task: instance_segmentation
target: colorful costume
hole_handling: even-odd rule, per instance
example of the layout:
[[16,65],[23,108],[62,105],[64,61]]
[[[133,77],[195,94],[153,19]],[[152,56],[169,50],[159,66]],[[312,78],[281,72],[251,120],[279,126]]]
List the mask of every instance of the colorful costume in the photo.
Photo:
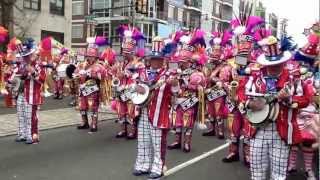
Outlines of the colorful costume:
[[[259,129],[252,126],[250,144],[250,163],[251,179],[265,179],[267,174],[268,167],[270,161],[271,179],[286,179],[287,173],[287,163],[289,155],[289,144],[296,144],[301,142],[301,136],[298,128],[297,119],[298,109],[306,107],[309,103],[309,99],[296,93],[296,87],[292,80],[292,74],[286,69],[282,69],[284,63],[288,61],[291,57],[291,53],[285,49],[279,49],[277,39],[272,36],[268,36],[263,47],[264,53],[257,58],[257,62],[266,68],[261,75],[248,81],[242,93],[247,95],[247,101],[245,101],[247,112],[255,105],[251,105],[262,99],[256,98],[255,94],[278,94],[277,102],[279,103],[279,113],[273,118],[265,120],[264,124],[259,126]],[[275,103],[273,100],[269,103]],[[271,105],[275,107],[276,103]],[[244,98],[240,101],[244,102]],[[275,70],[271,68],[278,68]]]
[[[244,88],[248,78],[246,70],[250,69],[250,65],[253,61],[252,56],[254,41],[253,35],[259,26],[265,22],[259,17],[253,16],[249,16],[240,20],[236,18],[231,23],[231,27],[235,36],[236,42],[236,52],[234,58],[229,58],[228,63],[232,68],[232,78],[228,85],[228,93],[227,106],[229,111],[228,118],[228,128],[230,136],[231,142],[228,155],[223,159],[223,162],[231,162],[239,160],[239,153],[240,139],[241,135],[244,135],[243,148],[244,161],[245,165],[249,165],[249,141],[246,135],[245,130],[248,124],[241,110],[242,105],[239,101],[241,94],[239,91]],[[228,51],[231,47],[230,45],[225,48],[226,53],[229,54]]]
[[38,117],[37,112],[39,107],[43,102],[43,98],[42,87],[46,76],[45,71],[41,63],[38,59],[34,59],[33,53],[35,52],[35,48],[33,44],[33,40],[28,40],[23,44],[19,44],[17,48],[19,53],[17,56],[18,63],[11,76],[8,80],[8,82],[13,84],[13,94],[15,94],[17,99],[17,111],[19,126],[18,132],[18,136],[16,139],[17,142],[26,141],[27,144],[39,143],[38,121]]
[[136,58],[143,57],[144,53],[144,46],[145,40],[143,34],[136,28],[132,28],[128,26],[120,25],[117,30],[122,39],[122,53],[124,57],[124,62],[119,62],[115,65],[117,74],[115,75],[116,81],[119,81],[118,87],[116,87],[117,99],[117,111],[119,119],[119,123],[121,124],[121,130],[117,133],[116,137],[121,138],[125,137],[128,139],[136,139],[136,129],[137,107],[130,102],[128,98],[126,98],[124,92],[128,89],[130,85],[134,83],[136,77],[132,77],[133,73],[131,70],[137,70],[135,66],[135,62]]
[[[167,133],[170,127],[170,121],[169,116],[171,100],[171,96],[173,95],[173,89],[171,84],[167,82],[166,70],[160,66],[153,66],[153,62],[152,62],[150,68],[147,68],[140,73],[140,80],[150,86],[153,86],[150,93],[151,95],[145,104],[140,106],[140,117],[138,123],[138,151],[133,174],[137,176],[148,173],[150,173],[149,178],[156,179],[163,175],[163,169],[165,165],[166,145],[166,139]],[[154,50],[147,61],[155,61],[161,64],[164,60],[161,49],[152,49]],[[153,47],[157,46],[158,43],[162,43],[159,37],[156,37],[153,43]]]
[[[204,65],[199,62],[200,57],[204,54],[203,48],[200,48],[201,45],[198,42],[204,37],[198,36],[197,38],[195,34],[200,33],[201,30],[195,30],[192,37],[189,35],[185,35],[181,37],[182,43],[182,47],[178,50],[180,54],[178,61],[182,75],[179,81],[180,89],[175,99],[175,105],[173,115],[173,125],[175,129],[175,140],[172,144],[167,147],[170,149],[181,149],[182,134],[184,134],[184,138],[183,149],[184,152],[190,152],[191,148],[192,134],[194,126],[197,120],[203,111],[198,111],[202,109],[202,104],[204,108],[204,99],[200,99],[202,98],[205,85],[205,77],[201,70],[201,66]],[[196,64],[200,67],[191,67],[192,63]],[[185,132],[183,133],[183,128],[185,128]]]
[[[85,57],[88,58],[86,63],[84,65],[83,69],[78,69],[76,73],[80,81],[79,90],[79,105],[80,113],[82,117],[82,124],[77,129],[88,129],[90,126],[90,132],[97,132],[98,115],[98,111],[100,102],[100,81],[104,75],[104,70],[103,66],[96,62],[98,55],[98,50],[94,47],[89,47],[86,53]],[[89,126],[88,116],[91,117],[91,125]]]
[[[314,34],[310,34],[308,38],[309,42],[295,54],[295,59],[300,65],[291,64],[289,65],[296,68],[294,70],[301,72],[301,78],[299,77],[296,79],[299,89],[298,93],[302,94],[310,98],[311,103],[305,108],[301,109],[298,115],[297,119],[302,138],[302,142],[300,146],[296,145],[291,147],[289,159],[288,170],[289,173],[292,173],[296,171],[296,165],[297,157],[299,149],[301,149],[303,153],[304,164],[305,168],[305,172],[308,180],[315,180],[316,178],[313,169],[314,154],[315,150],[311,146],[316,140],[314,136],[305,128],[315,117],[317,112],[315,103],[313,103],[312,98],[315,95],[313,67],[315,59],[319,53],[318,48],[319,41],[319,37]],[[302,87],[307,87],[305,90],[308,92],[304,92]]]

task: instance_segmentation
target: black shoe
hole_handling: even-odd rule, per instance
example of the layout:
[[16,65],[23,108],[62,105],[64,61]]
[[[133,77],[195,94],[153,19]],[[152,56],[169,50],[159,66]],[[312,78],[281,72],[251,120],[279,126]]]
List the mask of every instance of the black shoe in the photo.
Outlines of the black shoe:
[[225,134],[218,134],[218,139],[222,139],[221,140],[225,138],[224,135]]
[[77,129],[81,130],[85,129],[89,129],[90,128],[88,123],[85,123],[87,124],[77,126]]
[[91,127],[90,132],[97,132],[98,130],[97,126],[96,128],[92,128]]
[[149,175],[149,179],[157,179],[163,176],[163,174],[152,173]]
[[168,147],[169,150],[177,149],[181,149],[181,143],[175,142],[170,145]]
[[26,138],[21,137],[17,137],[15,140],[15,142],[25,142],[26,140]]
[[210,131],[202,133],[202,136],[215,136],[216,134],[214,130],[210,130]]
[[135,170],[134,170],[132,174],[135,176],[139,176],[147,174],[149,174],[151,173],[147,171]]
[[296,174],[298,172],[297,169],[290,169],[289,171],[288,169],[288,174]]
[[222,159],[222,162],[227,163],[229,163],[239,161],[239,159],[240,159],[238,154],[229,154],[228,156]]

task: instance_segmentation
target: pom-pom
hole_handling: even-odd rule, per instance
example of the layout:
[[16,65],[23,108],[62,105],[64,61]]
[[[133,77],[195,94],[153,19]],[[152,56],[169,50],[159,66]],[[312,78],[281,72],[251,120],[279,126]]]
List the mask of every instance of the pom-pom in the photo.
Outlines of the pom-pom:
[[311,44],[319,44],[319,36],[318,36],[315,34],[310,34],[308,37],[308,42]]
[[44,38],[41,42],[41,47],[43,50],[47,50],[47,51],[51,50],[52,46],[52,44],[51,37],[46,37],[48,38]]
[[103,46],[108,45],[108,41],[107,38],[106,38],[103,36],[97,36],[95,39],[95,44],[99,46]]
[[136,56],[140,57],[144,57],[145,55],[145,49],[143,48],[139,48],[136,53]]

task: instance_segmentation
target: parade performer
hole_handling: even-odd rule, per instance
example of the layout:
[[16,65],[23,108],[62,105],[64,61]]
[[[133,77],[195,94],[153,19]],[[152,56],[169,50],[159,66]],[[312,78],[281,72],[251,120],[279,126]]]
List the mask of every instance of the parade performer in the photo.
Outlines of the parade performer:
[[28,144],[34,144],[39,142],[38,123],[38,117],[37,112],[39,107],[43,102],[43,98],[42,87],[46,77],[45,71],[35,52],[35,47],[34,43],[32,39],[28,39],[22,44],[17,44],[16,50],[18,52],[16,61],[17,65],[12,72],[11,76],[8,80],[8,84],[13,84],[13,93],[16,97],[17,101],[17,112],[19,124],[18,135],[16,139],[17,142],[25,141],[27,145]]
[[[90,132],[97,132],[98,128],[97,126],[98,122],[98,112],[100,100],[100,96],[99,92],[100,88],[100,81],[104,75],[104,70],[103,66],[96,62],[99,57],[99,53],[96,45],[94,44],[95,38],[91,38],[88,41],[89,44],[85,55],[86,63],[82,64],[84,66],[79,66],[75,73],[80,82],[79,89],[79,104],[80,112],[82,119],[82,123],[78,127],[78,129],[89,129],[90,127]],[[89,125],[88,117],[92,118],[91,119],[91,124]]]
[[[152,53],[145,59],[150,66],[140,72],[140,81],[146,84],[151,88],[149,92],[150,96],[146,102],[140,106],[141,112],[138,124],[138,151],[135,165],[133,173],[136,177],[145,174],[149,174],[149,178],[154,179],[160,178],[163,175],[165,163],[166,147],[166,141],[167,133],[170,127],[170,121],[169,117],[171,98],[178,83],[173,80],[167,80],[165,65],[165,58],[162,51],[163,43],[162,39],[156,36],[153,40],[153,44]],[[146,92],[144,88],[138,83],[135,89],[141,94],[145,94]]]
[[[204,113],[204,111],[199,112],[199,108],[201,111],[201,106],[199,104],[200,100],[199,96],[203,91],[205,84],[205,77],[201,70],[201,66],[205,64],[199,61],[203,58],[205,52],[203,46],[205,47],[203,33],[201,30],[196,30],[193,34],[193,36],[189,35],[182,36],[180,40],[182,44],[180,51],[179,65],[181,70],[182,75],[179,83],[180,89],[176,101],[175,113],[173,122],[175,130],[175,140],[172,144],[168,146],[168,149],[181,149],[182,136],[184,136],[183,151],[186,152],[190,152],[191,150],[192,132],[197,119],[200,114],[198,113]],[[196,69],[191,67],[193,63],[200,67]],[[193,102],[189,101],[191,100],[196,100]],[[183,132],[183,128],[185,128],[185,132]],[[202,99],[202,105],[204,103]]]
[[[247,97],[241,100],[245,105],[246,114],[249,122],[252,124],[250,144],[250,163],[251,179],[266,179],[268,167],[270,162],[271,179],[286,179],[287,171],[287,165],[289,154],[289,145],[296,144],[301,142],[301,136],[298,128],[297,119],[298,109],[306,107],[309,103],[309,99],[297,93],[296,84],[293,80],[291,72],[285,68],[285,63],[292,58],[291,53],[285,49],[280,47],[279,43],[275,37],[269,36],[264,41],[263,47],[264,53],[257,58],[257,62],[264,67],[260,76],[253,78],[246,85],[241,92]],[[271,112],[267,116],[259,114],[263,112]]]
[[[203,133],[203,136],[215,136],[217,131],[219,140],[224,138],[224,122],[227,118],[228,113],[225,102],[226,92],[223,84],[230,81],[232,73],[231,72],[231,68],[222,68],[225,67],[230,67],[222,60],[225,60],[224,49],[231,37],[230,33],[226,31],[223,33],[219,32],[215,32],[212,34],[212,38],[210,42],[211,48],[209,52],[210,62],[214,64],[215,67],[211,73],[207,80],[208,82],[208,89],[206,90],[207,98],[207,110],[209,117],[209,121],[211,126],[207,132]],[[233,58],[233,51],[232,56]]]
[[63,99],[64,87],[65,80],[66,76],[66,68],[69,63],[68,50],[64,48],[60,50],[60,54],[54,59],[53,68],[53,72],[54,90],[54,99]]
[[[248,12],[244,12],[243,18],[236,18],[232,20],[230,24],[232,31],[234,35],[236,46],[235,44],[236,49],[234,58],[227,59],[228,65],[232,68],[231,73],[231,79],[227,85],[228,95],[226,101],[229,113],[228,116],[228,127],[231,143],[229,147],[229,151],[226,157],[222,159],[222,161],[228,163],[240,160],[239,159],[239,153],[240,139],[241,135],[244,135],[243,148],[244,164],[248,166],[249,164],[249,139],[247,134],[246,136],[246,131],[248,124],[244,116],[241,108],[244,105],[240,103],[239,99],[241,95],[239,92],[245,85],[248,79],[248,74],[246,70],[250,69],[251,64],[254,63],[254,58],[252,55],[254,48],[254,34],[257,29],[259,29],[259,26],[264,23],[263,19],[259,17],[254,16],[250,16],[251,12],[247,9]],[[225,49],[226,53],[228,53],[228,49],[231,48],[228,44]]]
[[[295,66],[293,64],[292,66],[300,69],[298,69],[302,75],[300,79],[296,79],[299,83],[299,93],[304,94],[308,94],[311,102],[308,107],[301,109],[298,115],[298,124],[301,132],[302,138],[302,142],[300,146],[296,145],[291,147],[290,152],[288,168],[288,173],[293,173],[297,171],[296,163],[299,149],[299,146],[303,153],[304,164],[305,168],[305,173],[308,180],[316,180],[315,174],[313,170],[313,165],[315,149],[312,148],[312,144],[315,143],[316,139],[309,131],[304,128],[312,122],[309,121],[312,121],[316,115],[317,110],[316,104],[312,101],[312,97],[315,95],[314,82],[314,65],[315,59],[319,53],[318,47],[319,41],[319,37],[314,34],[310,34],[308,38],[308,43],[304,47],[297,51],[294,58],[299,64]],[[307,86],[309,92],[303,92],[303,86]]]
[[[123,25],[120,25],[117,30],[118,33],[122,39],[122,49],[123,61],[119,61],[114,65],[115,71],[113,82],[116,82],[115,88],[117,92],[118,96],[116,97],[117,103],[117,111],[119,119],[119,123],[121,124],[121,130],[117,133],[116,138],[122,138],[126,137],[128,139],[136,139],[136,124],[135,120],[137,116],[136,111],[136,107],[129,100],[125,95],[125,91],[130,85],[134,83],[134,80],[131,75],[132,75],[128,69],[131,65],[131,64],[137,56],[143,56],[144,48],[144,42],[145,40],[143,35],[137,28]],[[140,55],[138,54],[143,53]]]

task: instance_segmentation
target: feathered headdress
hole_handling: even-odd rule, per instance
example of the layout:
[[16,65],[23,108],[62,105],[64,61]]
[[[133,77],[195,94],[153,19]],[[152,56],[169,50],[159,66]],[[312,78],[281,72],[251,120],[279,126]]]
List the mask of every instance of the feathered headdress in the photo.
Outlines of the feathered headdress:
[[129,54],[134,54],[139,57],[143,57],[144,56],[145,44],[146,39],[139,29],[135,27],[133,27],[126,25],[120,25],[116,30],[116,31],[120,38],[122,43],[122,53]]
[[264,21],[261,17],[255,16],[251,16],[252,11],[253,7],[253,3],[251,2],[247,2],[239,12],[240,12],[239,16],[234,16],[237,17],[230,22],[230,23],[233,34],[236,36],[237,46],[237,52],[238,56],[236,57],[242,57],[240,58],[236,58],[236,63],[244,65],[246,63],[244,62],[243,62],[253,47],[254,41],[254,34],[263,24],[264,26]]
[[189,45],[194,46],[194,47],[200,45],[200,46],[205,48],[206,47],[205,38],[205,33],[206,35],[205,31],[204,31],[200,29],[195,29],[193,33],[192,34],[192,35]]
[[315,60],[319,53],[319,47],[318,45],[320,41],[320,37],[313,33],[308,36],[308,41],[306,45],[298,50],[295,55],[295,60],[302,61],[311,65],[313,64]]

